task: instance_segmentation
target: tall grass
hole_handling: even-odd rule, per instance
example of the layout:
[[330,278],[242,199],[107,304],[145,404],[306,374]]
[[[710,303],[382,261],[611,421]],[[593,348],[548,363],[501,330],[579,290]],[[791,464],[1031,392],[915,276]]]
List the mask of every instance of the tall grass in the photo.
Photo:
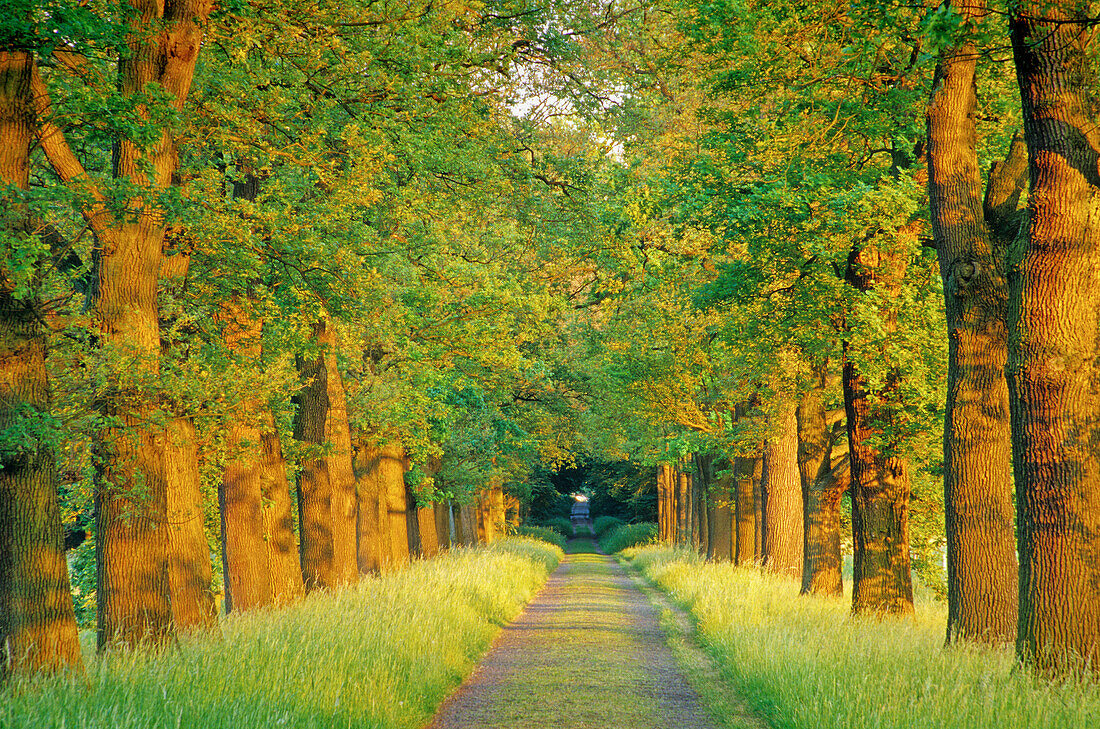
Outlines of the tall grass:
[[657,525],[649,522],[633,524],[623,524],[607,531],[599,541],[602,549],[608,553],[615,553],[630,548],[655,542],[658,536]]
[[563,555],[556,547],[540,541],[511,537],[487,549],[454,550],[437,559],[415,563],[408,568],[379,578],[366,578],[353,588],[313,594],[289,607],[242,614],[223,620],[218,634],[198,633],[181,636],[175,646],[160,650],[115,651],[90,661],[86,677],[13,681],[0,689],[0,728],[83,729],[299,727],[305,729],[336,727],[422,727],[445,696],[470,672],[502,624],[515,617]]
[[946,610],[940,603],[918,604],[916,620],[852,618],[848,600],[799,597],[797,583],[752,569],[705,562],[692,553],[655,546],[625,552],[646,575],[692,611],[697,619],[702,639],[725,673],[778,728],[849,729],[854,726],[893,729],[1061,728],[1100,727],[1100,686],[1084,683],[1047,683],[1017,668],[1012,648],[994,649],[965,645],[943,648]]

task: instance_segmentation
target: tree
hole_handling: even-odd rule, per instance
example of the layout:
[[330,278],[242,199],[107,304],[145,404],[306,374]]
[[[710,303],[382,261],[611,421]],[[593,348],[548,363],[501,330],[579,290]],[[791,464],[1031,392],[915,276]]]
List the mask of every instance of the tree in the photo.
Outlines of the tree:
[[1018,653],[1043,673],[1063,673],[1100,661],[1100,527],[1100,279],[1100,178],[1096,169],[1100,151],[1094,56],[1089,47],[1096,33],[1094,4],[1075,2],[1026,2],[1014,7],[1009,21],[1016,68],[1021,93],[1031,181],[1026,232],[1009,249],[1008,346],[1007,373],[1011,411],[1014,472],[1017,494],[1020,583]]
[[[0,269],[0,644],[6,648],[0,663],[0,674],[57,670],[66,667],[81,668],[80,651],[63,547],[55,450],[56,433],[51,431],[50,391],[45,362],[46,340],[37,292],[42,251],[36,240],[43,232],[34,226],[31,210],[25,197],[29,182],[29,157],[36,126],[35,109],[31,90],[35,59],[32,51],[7,48],[0,50],[0,182],[4,187],[0,196],[0,249],[5,253]],[[9,39],[0,36],[0,43],[7,45]],[[18,270],[21,259],[27,268]]]
[[[160,333],[157,302],[157,285],[168,217],[164,193],[173,186],[179,158],[170,118],[182,110],[189,94],[205,26],[214,6],[205,0],[190,0],[169,5],[137,0],[121,7],[120,24],[123,37],[117,64],[118,92],[135,122],[118,133],[113,158],[113,178],[122,191],[119,208],[79,161],[52,115],[49,92],[36,71],[32,80],[38,108],[40,142],[56,174],[73,189],[81,191],[80,210],[97,241],[89,300],[95,315],[104,424],[99,439],[96,500],[98,641],[101,648],[118,639],[130,643],[165,640],[172,632],[167,544],[158,528],[166,523],[165,427],[151,392],[160,369]],[[76,75],[83,73],[82,57],[67,58]]]
[[[981,172],[978,167],[976,73],[979,51],[972,39],[966,38],[942,51],[935,71],[927,113],[929,202],[933,235],[940,264],[949,339],[944,437],[944,476],[949,614],[946,639],[968,639],[994,643],[1013,642],[1017,619],[1017,572],[1011,492],[1011,445],[1007,385],[1003,376],[1008,343],[1004,320],[1007,289],[1003,271],[1003,254],[1018,227],[1016,205],[1022,191],[1026,169],[1024,144],[1013,144],[1009,159],[992,169],[983,204]],[[985,2],[977,0],[948,10],[948,17],[969,25],[987,12]]]
[[803,570],[803,510],[801,484],[798,468],[798,446],[795,404],[783,398],[776,406],[776,433],[768,439],[764,454],[764,464],[762,488],[766,498],[764,564],[766,570],[794,577],[800,577]]

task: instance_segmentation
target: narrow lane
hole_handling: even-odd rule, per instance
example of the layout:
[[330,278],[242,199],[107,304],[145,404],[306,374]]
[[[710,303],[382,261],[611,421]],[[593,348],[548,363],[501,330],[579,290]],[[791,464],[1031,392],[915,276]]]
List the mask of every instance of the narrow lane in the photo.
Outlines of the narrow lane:
[[660,626],[657,610],[613,558],[597,554],[569,554],[516,622],[506,626],[477,670],[441,708],[429,729],[513,729],[529,727],[551,729],[714,729],[714,722],[680,672]]

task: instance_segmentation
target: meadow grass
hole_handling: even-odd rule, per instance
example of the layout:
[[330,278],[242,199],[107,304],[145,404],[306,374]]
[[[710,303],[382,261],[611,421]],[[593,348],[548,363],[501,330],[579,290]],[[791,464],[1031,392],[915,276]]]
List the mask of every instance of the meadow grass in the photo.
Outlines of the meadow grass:
[[651,580],[691,611],[697,622],[701,640],[724,674],[777,729],[845,729],[871,727],[884,729],[1071,728],[1100,726],[1100,685],[1083,682],[1049,683],[1018,668],[1012,648],[994,649],[961,644],[944,649],[946,607],[941,603],[919,601],[915,619],[854,618],[850,614],[850,600],[799,597],[797,582],[749,568],[706,562],[691,552],[655,545],[623,552]]
[[449,692],[471,671],[501,626],[516,616],[564,555],[559,549],[543,541],[508,537],[488,548],[460,549],[380,577],[366,578],[352,588],[314,593],[290,606],[235,615],[222,621],[216,633],[182,634],[174,646],[159,650],[114,650],[88,662],[86,676],[12,681],[0,690],[0,728],[85,729],[298,727],[305,729],[344,727],[392,729],[423,726]]
[[610,555],[629,548],[654,542],[657,538],[657,524],[648,522],[633,524],[622,524],[607,530],[599,540],[601,548]]

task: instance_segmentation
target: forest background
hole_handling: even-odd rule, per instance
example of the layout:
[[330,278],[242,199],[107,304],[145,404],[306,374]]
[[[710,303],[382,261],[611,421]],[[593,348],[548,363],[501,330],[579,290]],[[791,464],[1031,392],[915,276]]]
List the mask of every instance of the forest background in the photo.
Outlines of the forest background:
[[[1091,7],[1067,2],[1030,5],[758,2],[305,2],[4,2],[0,44],[3,204],[3,539],[9,544],[70,542],[76,617],[98,625],[100,645],[168,636],[177,624],[208,619],[218,579],[235,609],[288,600],[303,589],[335,586],[409,555],[393,523],[492,525],[454,513],[477,501],[488,514],[547,512],[563,467],[582,466],[635,518],[661,500],[662,535],[713,550],[713,511],[727,509],[728,557],[800,576],[807,591],[839,590],[843,492],[850,493],[856,612],[905,613],[913,608],[909,565],[951,600],[948,636],[1011,642],[1051,671],[1065,667],[1064,645],[1049,657],[1044,596],[1018,597],[1015,524],[1049,524],[1044,514],[1013,503],[1013,489],[1054,460],[1073,468],[1065,557],[1085,564],[1049,601],[1076,594],[1084,615],[1068,648],[1086,661],[1096,651],[1098,584],[1095,352],[1072,350],[1082,416],[1068,407],[1072,458],[1029,458],[1036,448],[1010,438],[1007,371],[1027,374],[1026,327],[1013,325],[1009,282],[1027,293],[1026,261],[1039,235],[1021,208],[1036,201],[1040,103],[1024,96],[1028,54],[1052,39],[1072,77],[1061,105],[1088,120],[1095,97]],[[56,623],[60,602],[32,620],[19,617],[21,575],[41,593],[68,597],[64,563],[13,546],[5,553],[4,634]],[[1049,299],[1053,310],[1095,333],[1095,306],[1083,296]],[[703,507],[673,507],[668,485],[683,478]],[[1097,149],[1093,125],[1057,119],[1081,130],[1074,154]],[[1073,292],[1095,291],[1095,262],[1084,258]],[[1024,529],[1020,544],[1026,577],[1032,547],[1046,537]],[[735,542],[742,519],[753,521],[753,548]]]

